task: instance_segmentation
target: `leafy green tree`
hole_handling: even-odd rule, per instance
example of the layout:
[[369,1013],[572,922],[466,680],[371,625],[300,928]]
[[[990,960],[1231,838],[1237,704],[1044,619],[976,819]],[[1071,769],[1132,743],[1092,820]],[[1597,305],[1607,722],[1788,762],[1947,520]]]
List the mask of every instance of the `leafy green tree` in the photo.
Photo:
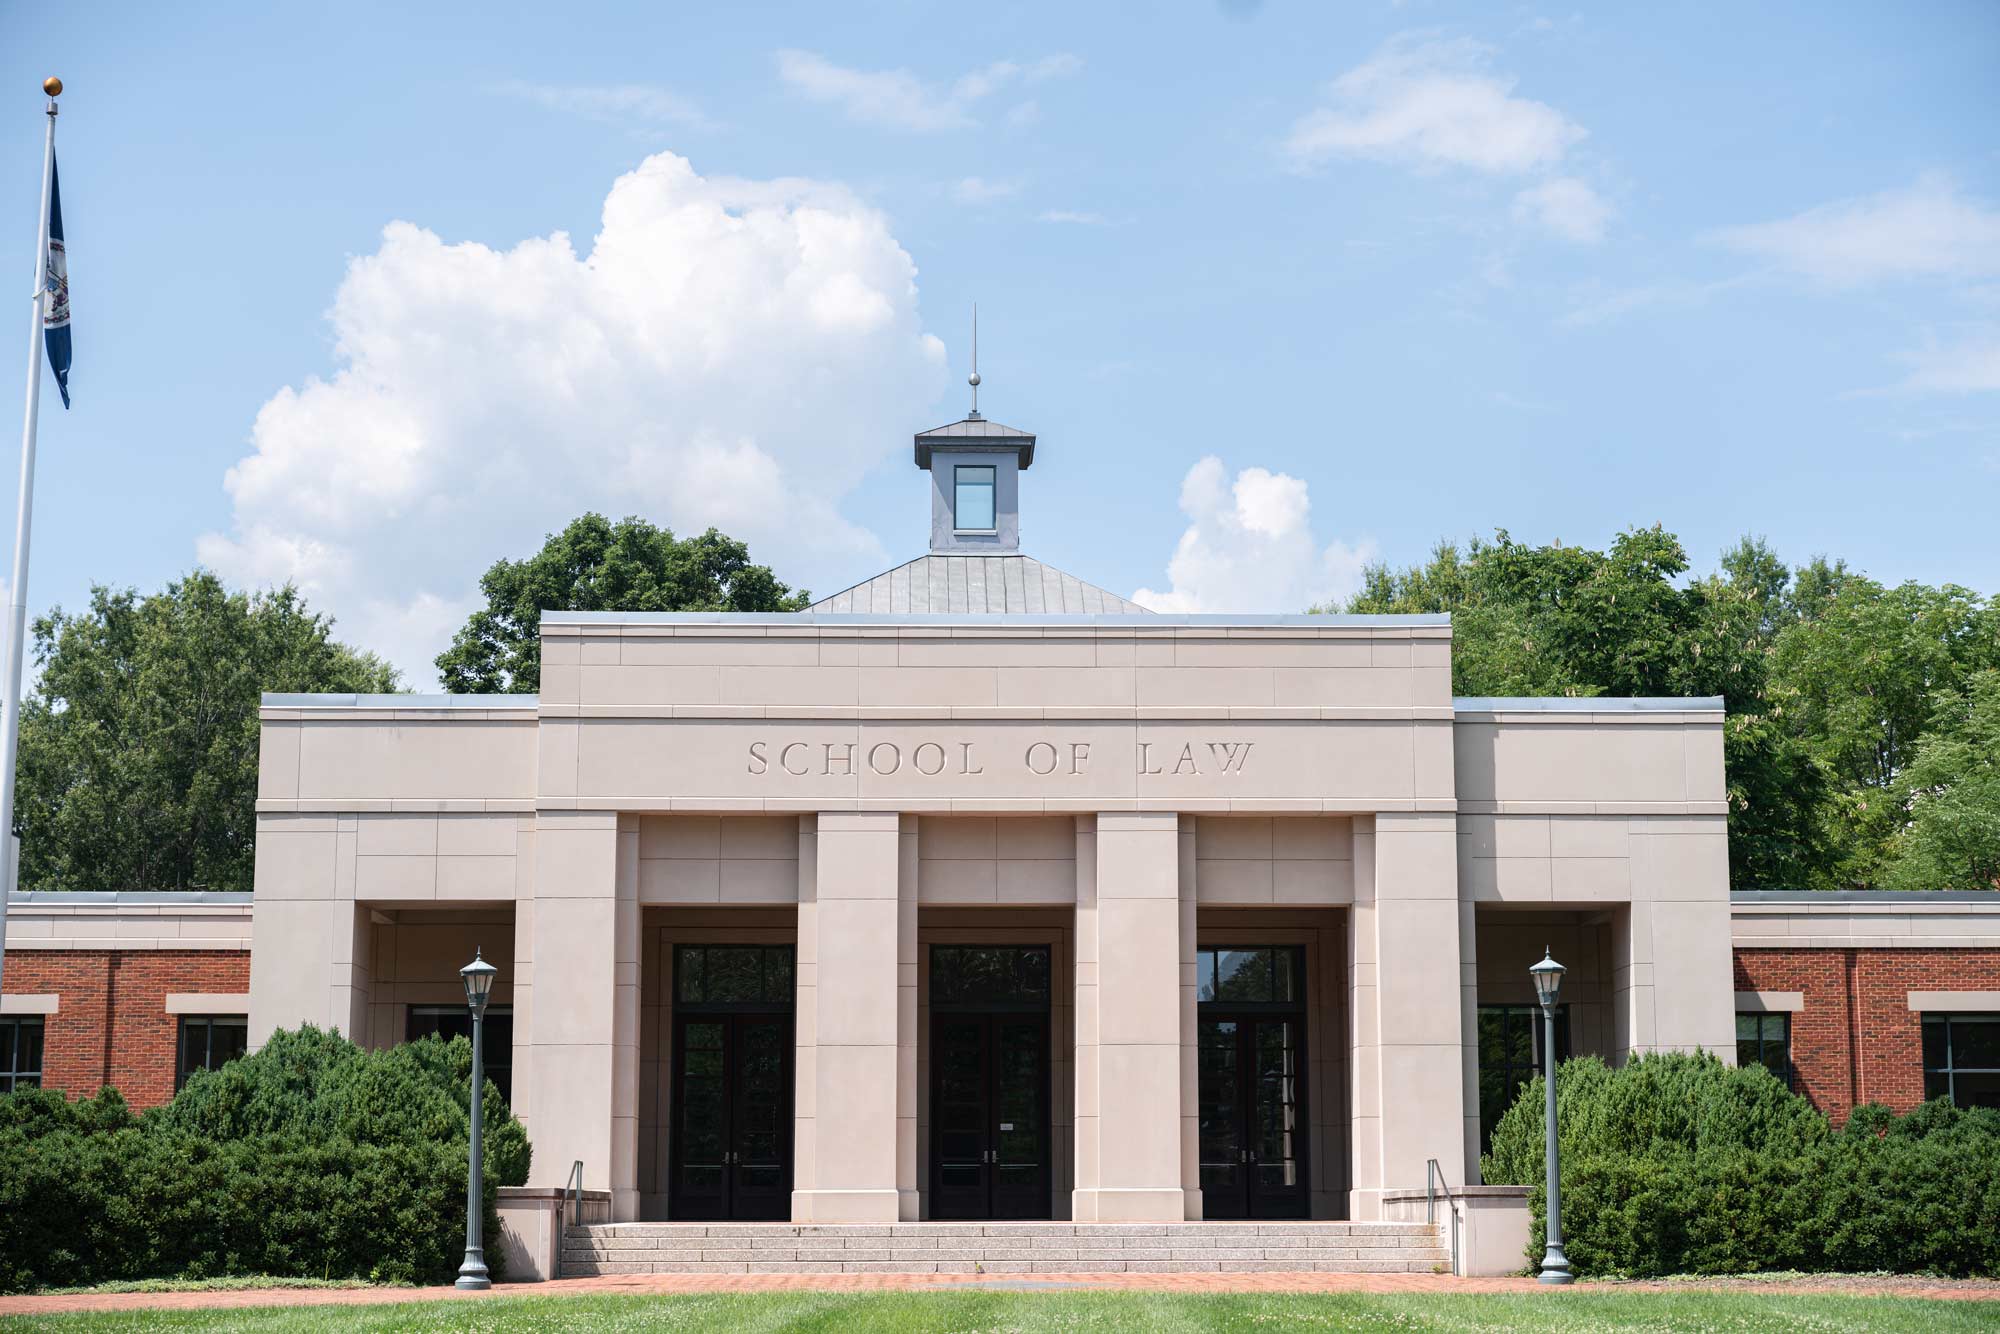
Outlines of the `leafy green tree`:
[[197,570],[155,595],[95,587],[87,611],[73,615],[56,608],[32,626],[39,681],[22,708],[16,822],[21,838],[21,879],[27,887],[75,890],[246,890],[251,887],[262,691],[386,692],[396,688],[396,672],[386,662],[333,641],[331,619],[311,613],[292,587],[255,594],[228,591],[211,572]]
[[1988,670],[1974,674],[1965,693],[1947,692],[1938,701],[1933,727],[1916,744],[1913,759],[1896,784],[1898,806],[1908,820],[1889,844],[1882,884],[1888,889],[2000,889],[2000,671]]
[[676,538],[672,532],[632,516],[613,524],[596,513],[587,513],[547,539],[539,552],[523,561],[498,560],[481,579],[487,607],[474,612],[436,662],[447,690],[457,693],[533,692],[539,689],[541,612],[552,610],[646,612],[703,611],[736,612],[780,612],[801,610],[811,601],[804,589],[794,593],[765,566],[750,563],[747,546],[712,529],[695,538]]
[[1968,589],[1908,583],[1892,588],[1842,570],[1774,639],[1769,660],[1773,695],[1784,701],[1789,729],[1810,756],[1827,794],[1816,809],[1816,838],[1823,850],[1815,883],[1824,888],[1875,884],[1888,848],[1908,818],[1899,781],[1930,728],[1941,699],[1962,697],[1974,672],[2000,666],[2000,612]]

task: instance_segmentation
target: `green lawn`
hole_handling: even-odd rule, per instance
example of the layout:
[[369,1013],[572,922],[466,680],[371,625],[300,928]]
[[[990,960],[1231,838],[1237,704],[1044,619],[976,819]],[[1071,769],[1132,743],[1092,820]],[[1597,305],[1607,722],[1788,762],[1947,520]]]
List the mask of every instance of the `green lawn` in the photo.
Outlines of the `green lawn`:
[[1479,1331],[1673,1330],[1947,1331],[2000,1329],[2000,1303],[1869,1298],[1819,1293],[1703,1292],[1636,1293],[1607,1290],[1509,1295],[1336,1295],[1119,1293],[992,1290],[853,1294],[798,1292],[721,1295],[532,1297],[351,1307],[305,1307],[28,1317],[0,1320],[0,1329],[96,1330],[181,1329],[303,1332],[337,1330],[605,1331],[679,1329],[754,1334],[764,1331],[966,1331],[1113,1330],[1154,1331],[1292,1328]]

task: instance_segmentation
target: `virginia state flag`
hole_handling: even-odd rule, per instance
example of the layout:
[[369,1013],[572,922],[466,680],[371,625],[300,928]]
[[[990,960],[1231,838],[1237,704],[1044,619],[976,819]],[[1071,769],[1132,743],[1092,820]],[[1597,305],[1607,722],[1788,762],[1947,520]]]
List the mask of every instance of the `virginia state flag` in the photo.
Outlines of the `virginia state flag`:
[[65,409],[71,404],[67,383],[72,357],[70,300],[63,227],[59,193],[59,180],[53,159],[51,163],[49,237],[45,266],[44,336],[47,359],[54,373]]

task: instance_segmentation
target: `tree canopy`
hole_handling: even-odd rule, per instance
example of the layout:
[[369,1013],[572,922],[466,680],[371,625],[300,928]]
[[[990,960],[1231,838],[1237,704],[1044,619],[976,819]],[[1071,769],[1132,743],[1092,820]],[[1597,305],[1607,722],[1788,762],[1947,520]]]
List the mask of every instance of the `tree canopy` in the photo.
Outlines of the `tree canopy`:
[[95,586],[87,611],[70,615],[57,608],[33,624],[34,655],[41,675],[22,707],[16,821],[21,837],[21,884],[36,888],[79,890],[248,890],[252,885],[261,692],[385,692],[396,688],[396,671],[382,660],[333,641],[331,620],[311,613],[293,588],[252,595],[229,591],[208,571],[198,570],[154,595]]
[[552,610],[647,612],[702,611],[737,612],[783,612],[803,609],[810,600],[806,591],[793,592],[765,566],[751,563],[746,545],[712,529],[695,538],[677,538],[670,530],[631,516],[613,524],[597,513],[586,513],[546,540],[540,551],[524,560],[498,560],[480,580],[487,606],[474,612],[436,663],[447,690],[457,693],[533,692],[539,689],[541,612]]
[[1426,563],[1404,569],[1371,566],[1359,593],[1339,608],[1351,612],[1450,612],[1454,618],[1453,686],[1458,695],[1721,695],[1728,711],[1725,737],[1733,882],[1744,888],[1992,887],[1999,872],[2000,781],[1993,758],[2000,731],[2000,605],[1964,588],[1907,583],[1890,588],[1824,558],[1790,568],[1760,539],[1745,539],[1723,555],[1715,572],[1694,577],[1681,541],[1658,526],[1621,532],[1606,551],[1516,543],[1504,529],[1489,540],[1440,544]]

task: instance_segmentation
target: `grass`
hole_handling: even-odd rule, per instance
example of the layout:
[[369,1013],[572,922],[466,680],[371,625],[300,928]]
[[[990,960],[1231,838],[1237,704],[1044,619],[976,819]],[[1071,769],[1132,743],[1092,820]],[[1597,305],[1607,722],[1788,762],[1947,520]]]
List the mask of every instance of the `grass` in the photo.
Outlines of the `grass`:
[[331,1330],[410,1331],[574,1331],[725,1330],[735,1334],[775,1331],[963,1332],[1108,1330],[1159,1331],[1299,1329],[1576,1332],[1601,1330],[1694,1331],[1948,1331],[2000,1329],[2000,1303],[1863,1297],[1822,1293],[1702,1292],[1629,1293],[1599,1289],[1555,1293],[1436,1295],[1161,1294],[985,1289],[945,1292],[692,1294],[498,1298],[474,1301],[244,1309],[170,1310],[22,1317],[0,1320],[0,1330],[238,1330],[296,1334]]

